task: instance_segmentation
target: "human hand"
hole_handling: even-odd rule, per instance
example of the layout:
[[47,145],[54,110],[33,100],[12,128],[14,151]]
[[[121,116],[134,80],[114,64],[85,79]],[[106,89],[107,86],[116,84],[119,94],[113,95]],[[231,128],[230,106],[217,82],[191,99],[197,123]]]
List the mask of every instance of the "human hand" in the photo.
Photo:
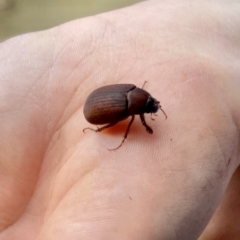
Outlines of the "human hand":
[[[16,37],[0,44],[0,113],[1,154],[0,191],[0,239],[36,240],[65,239],[118,239],[125,240],[178,239],[197,239],[203,231],[201,239],[236,239],[239,223],[239,204],[235,199],[239,198],[239,146],[240,106],[239,29],[240,25],[238,3],[223,1],[202,2],[176,1],[167,2],[147,1],[131,7],[71,22],[49,30]],[[146,114],[146,120],[153,129],[153,136],[147,133],[138,118],[134,122],[127,139],[121,148],[114,152],[109,152],[106,148],[114,148],[120,143],[129,119],[102,133],[87,132],[83,134],[82,129],[91,126],[84,118],[82,111],[85,99],[92,90],[104,85],[120,83],[132,83],[139,87],[148,79],[145,89],[160,102],[168,117],[167,121],[160,111],[154,123]],[[226,217],[230,227],[226,226]]]

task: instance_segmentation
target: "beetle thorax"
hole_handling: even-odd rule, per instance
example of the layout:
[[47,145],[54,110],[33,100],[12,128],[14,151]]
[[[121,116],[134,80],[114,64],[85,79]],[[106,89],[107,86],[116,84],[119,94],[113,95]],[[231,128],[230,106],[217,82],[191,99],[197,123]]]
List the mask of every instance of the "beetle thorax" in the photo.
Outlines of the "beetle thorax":
[[156,113],[159,108],[159,103],[156,99],[152,98],[150,94],[146,91],[142,89],[138,88],[136,88],[128,92],[127,97],[127,106],[129,114],[130,115],[142,114],[147,113]]

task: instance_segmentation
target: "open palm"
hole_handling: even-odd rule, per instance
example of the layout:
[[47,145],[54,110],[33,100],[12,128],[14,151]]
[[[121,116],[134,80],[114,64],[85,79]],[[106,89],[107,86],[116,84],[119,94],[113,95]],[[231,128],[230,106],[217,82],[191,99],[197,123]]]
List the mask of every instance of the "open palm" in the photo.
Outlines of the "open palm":
[[[196,3],[192,5],[185,2],[170,5],[156,1],[150,1],[128,8],[68,23],[47,31],[29,34],[11,39],[0,45],[0,190],[0,240],[94,239],[144,240],[149,239],[196,239],[204,230],[220,202],[222,202],[201,238],[229,233],[222,223],[227,212],[236,224],[238,204],[234,201],[239,195],[239,174],[236,170],[239,164],[239,125],[240,121],[239,68],[237,61],[239,54],[239,38],[222,19],[228,19],[232,28],[237,25],[231,11],[217,3],[219,12],[211,15],[213,8]],[[91,126],[84,118],[82,111],[85,99],[91,91],[101,86],[119,83],[131,83],[141,87],[147,79],[146,90],[161,103],[168,116],[168,120],[160,113],[153,122],[147,115],[146,120],[153,129],[153,135],[148,134],[137,117],[134,122],[127,139],[121,148],[112,153],[106,149],[116,147],[121,141],[130,118],[102,133],[82,132],[83,128]],[[213,16],[204,27],[202,22],[204,16]],[[218,23],[222,30],[214,31]],[[231,234],[237,231],[232,224]],[[214,41],[219,34],[223,38]],[[232,177],[232,182],[226,190]]]

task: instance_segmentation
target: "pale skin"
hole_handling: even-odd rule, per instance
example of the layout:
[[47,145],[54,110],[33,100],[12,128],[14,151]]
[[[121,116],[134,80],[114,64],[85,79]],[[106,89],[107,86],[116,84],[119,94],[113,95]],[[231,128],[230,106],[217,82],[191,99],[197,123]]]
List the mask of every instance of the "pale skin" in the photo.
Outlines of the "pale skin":
[[[48,240],[57,239],[152,240],[159,239],[182,240],[238,239],[240,232],[240,211],[239,196],[240,192],[239,147],[240,111],[240,33],[240,11],[238,1],[206,1],[177,1],[148,1],[123,9],[67,23],[49,30],[20,36],[1,43],[0,48],[0,223],[0,240]],[[145,89],[157,99],[168,116],[168,120],[160,111],[152,122],[149,115],[145,115],[146,121],[154,131],[152,135],[147,133],[139,118],[135,118],[127,139],[119,150],[111,152],[106,148],[114,148],[120,143],[130,118],[101,133],[81,130],[86,127],[94,127],[85,120],[82,112],[85,99],[92,90],[108,84],[131,83],[139,87],[147,80]]]

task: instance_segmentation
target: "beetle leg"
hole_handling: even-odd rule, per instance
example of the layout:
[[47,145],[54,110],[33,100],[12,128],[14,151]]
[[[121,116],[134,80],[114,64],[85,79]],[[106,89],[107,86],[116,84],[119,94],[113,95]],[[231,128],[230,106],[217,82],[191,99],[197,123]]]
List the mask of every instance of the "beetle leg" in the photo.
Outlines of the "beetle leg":
[[83,131],[84,133],[86,129],[88,129],[92,131],[99,132],[100,132],[105,129],[113,126],[119,122],[113,122],[115,123],[111,123],[104,126],[100,128],[97,127],[97,129],[90,128],[88,127],[83,129]]
[[159,116],[155,113],[151,113],[151,120],[155,121],[153,120],[155,120],[152,116],[152,115],[157,116]]
[[152,115],[153,115],[155,114],[151,113],[151,118],[152,121],[156,120],[152,117]]
[[132,118],[129,123],[125,133],[124,137],[122,141],[118,147],[113,149],[107,149],[110,151],[116,150],[120,148],[124,142],[127,137],[131,126],[134,120],[135,116],[136,115],[132,115]]
[[145,126],[147,132],[151,134],[153,133],[153,131],[150,126],[149,127],[145,121],[145,118],[143,113],[142,115],[141,113],[140,118],[142,122],[143,126]]

